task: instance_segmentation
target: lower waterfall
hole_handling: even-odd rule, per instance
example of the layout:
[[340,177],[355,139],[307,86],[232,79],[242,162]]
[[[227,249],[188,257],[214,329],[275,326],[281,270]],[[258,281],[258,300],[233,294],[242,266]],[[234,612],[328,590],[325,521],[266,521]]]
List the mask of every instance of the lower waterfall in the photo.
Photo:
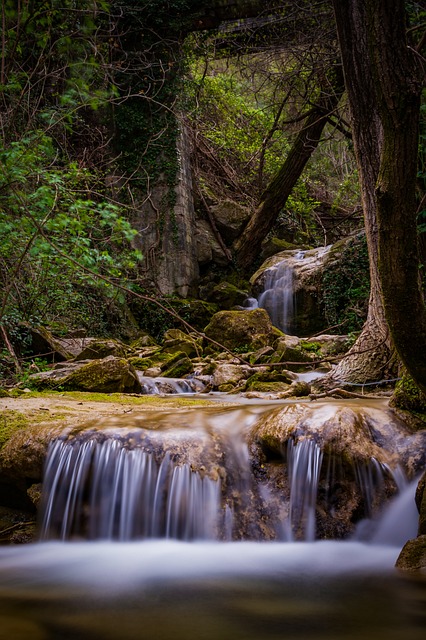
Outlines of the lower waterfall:
[[[121,418],[65,434],[51,444],[46,462],[40,525],[40,542],[0,549],[0,637],[16,640],[119,640],[182,640],[190,635],[208,640],[320,640],[365,639],[419,640],[424,637],[426,577],[402,575],[393,568],[405,539],[417,535],[417,513],[413,502],[417,476],[407,473],[416,457],[413,452],[424,449],[424,436],[405,432],[382,407],[337,403],[319,405],[289,404],[178,411]],[[340,451],[349,423],[353,447],[350,457]],[[318,531],[326,538],[329,531],[345,532],[342,539],[317,539]],[[339,519],[340,511],[346,517],[344,530]],[[417,473],[425,460],[415,462]],[[331,525],[323,522],[330,515]]]

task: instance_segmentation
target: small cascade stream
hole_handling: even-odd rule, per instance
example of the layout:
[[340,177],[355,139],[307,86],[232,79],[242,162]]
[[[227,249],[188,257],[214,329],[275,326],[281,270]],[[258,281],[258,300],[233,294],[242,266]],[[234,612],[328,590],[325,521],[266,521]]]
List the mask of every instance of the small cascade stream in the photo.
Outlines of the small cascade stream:
[[[4,638],[42,640],[105,640],[176,639],[193,635],[210,640],[282,640],[361,639],[372,636],[380,640],[421,640],[424,635],[426,580],[409,581],[394,570],[395,561],[406,539],[417,534],[417,513],[413,506],[417,477],[406,471],[415,464],[417,471],[424,467],[425,433],[411,434],[380,404],[363,405],[340,402],[315,404],[285,403],[150,412],[108,419],[101,424],[64,434],[50,444],[44,474],[39,543],[0,549],[0,624]],[[317,539],[319,531],[323,538],[355,519],[358,523],[338,539]],[[353,445],[349,456],[345,439]]]

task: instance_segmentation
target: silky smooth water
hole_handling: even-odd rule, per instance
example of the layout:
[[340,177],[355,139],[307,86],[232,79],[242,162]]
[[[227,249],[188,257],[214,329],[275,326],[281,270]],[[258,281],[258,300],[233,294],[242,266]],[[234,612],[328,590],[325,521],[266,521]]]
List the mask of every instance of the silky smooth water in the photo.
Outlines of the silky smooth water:
[[320,640],[366,639],[385,640],[419,640],[425,637],[426,576],[402,576],[393,568],[399,549],[393,546],[376,546],[353,542],[277,543],[235,542],[231,543],[160,541],[140,542],[44,543],[0,550],[0,638],[14,640],[182,640],[192,638],[207,640]]

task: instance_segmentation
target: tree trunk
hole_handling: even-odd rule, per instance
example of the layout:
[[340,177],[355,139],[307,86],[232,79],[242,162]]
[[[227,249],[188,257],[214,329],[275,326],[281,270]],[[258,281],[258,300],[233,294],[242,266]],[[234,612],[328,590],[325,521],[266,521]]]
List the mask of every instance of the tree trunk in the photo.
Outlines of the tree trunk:
[[271,183],[262,196],[261,202],[241,235],[234,244],[237,262],[242,268],[251,266],[258,256],[260,252],[262,242],[273,226],[312,154],[318,145],[325,125],[329,116],[336,108],[344,90],[341,71],[337,68],[332,70],[333,81],[322,87],[322,93],[318,103],[314,105],[307,116],[302,129],[298,134],[290,151],[284,163]]
[[[354,144],[359,171],[370,260],[371,283],[370,308],[366,325],[352,351],[359,356],[352,355],[337,368],[332,377],[352,380],[357,371],[349,373],[353,358],[362,358],[355,369],[363,372],[364,382],[377,376],[377,362],[388,363],[392,356],[392,343],[409,372],[422,390],[426,391],[426,318],[419,278],[419,266],[416,227],[415,183],[417,154],[420,83],[415,80],[414,60],[405,40],[404,0],[333,0],[346,85],[351,111]],[[370,342],[372,351],[361,353]],[[387,375],[386,367],[379,377]]]

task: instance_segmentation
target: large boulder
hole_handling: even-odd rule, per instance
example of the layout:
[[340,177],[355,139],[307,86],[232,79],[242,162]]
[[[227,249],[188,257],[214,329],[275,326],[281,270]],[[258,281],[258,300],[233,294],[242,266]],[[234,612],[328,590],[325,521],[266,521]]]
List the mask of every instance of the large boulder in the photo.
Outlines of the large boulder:
[[109,356],[115,356],[113,357],[123,358],[126,354],[127,349],[125,345],[118,340],[108,339],[92,339],[86,344],[82,344],[82,350],[76,356],[76,360],[99,359],[105,358]]
[[[282,509],[282,495],[289,496],[293,479],[299,477],[302,481],[299,490],[307,494],[314,489],[316,494],[315,519],[317,536],[321,538],[334,538],[347,537],[353,533],[356,522],[377,512],[385,499],[397,491],[397,482],[401,467],[410,478],[425,466],[426,458],[426,432],[413,433],[390,411],[385,408],[361,407],[339,403],[326,403],[304,404],[285,405],[261,417],[251,432],[250,449],[256,472],[269,493],[271,505],[276,505],[276,509]],[[317,487],[302,479],[316,477]],[[282,470],[284,464],[290,465],[290,470],[284,475]],[[293,467],[297,464],[301,465],[299,470]]]
[[271,345],[277,337],[268,315],[264,309],[255,309],[248,311],[220,311],[213,316],[209,324],[205,327],[204,332],[207,337],[230,350],[239,349],[244,349],[247,351],[255,351],[260,348]]
[[30,384],[38,389],[54,389],[114,393],[140,392],[141,387],[134,367],[126,359],[109,356],[102,359],[70,363],[65,366],[61,366],[49,371],[34,374],[29,378]]
[[238,237],[251,215],[251,211],[242,205],[231,200],[225,200],[209,208],[214,219],[217,227],[226,243],[229,245]]

